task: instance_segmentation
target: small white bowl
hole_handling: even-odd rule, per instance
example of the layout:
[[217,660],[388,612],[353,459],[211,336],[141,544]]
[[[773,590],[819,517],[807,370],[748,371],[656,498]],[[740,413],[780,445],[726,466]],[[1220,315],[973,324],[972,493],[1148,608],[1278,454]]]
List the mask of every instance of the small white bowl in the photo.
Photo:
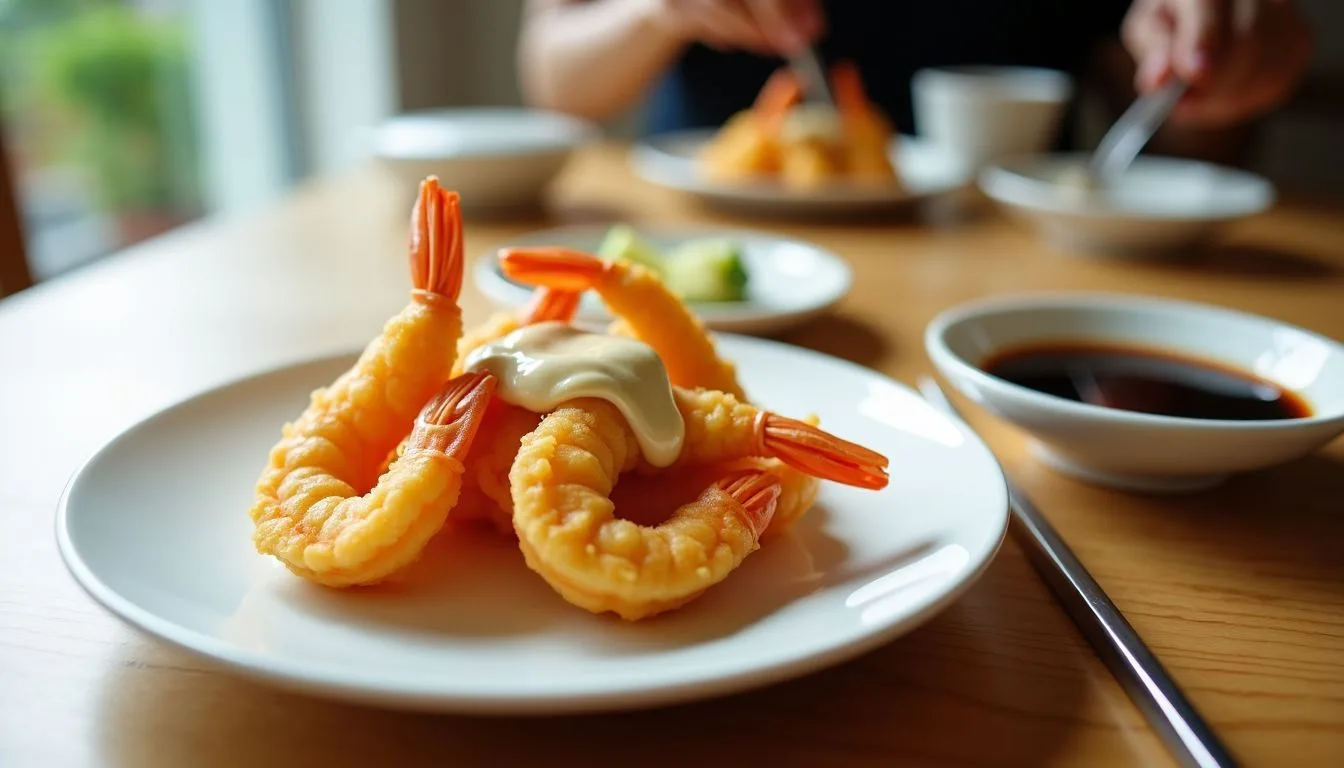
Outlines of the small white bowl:
[[463,209],[476,211],[521,208],[536,205],[576,148],[597,139],[601,132],[594,124],[568,115],[531,109],[485,107],[444,109],[407,113],[391,118],[372,133],[372,153],[412,195],[424,177],[436,174],[443,186],[461,193]]
[[919,135],[958,161],[966,172],[973,174],[989,162],[1005,157],[1047,151],[1059,132],[1064,109],[1074,90],[1073,77],[1062,71],[1043,68],[1004,66],[963,66],[920,69],[913,75],[911,85],[914,109]]
[[[964,396],[1031,435],[1033,454],[1053,468],[1086,481],[1129,490],[1156,491],[1194,490],[1215,485],[1231,474],[1265,468],[1307,455],[1344,433],[1344,346],[1327,338],[1275,320],[1203,304],[1111,294],[1075,293],[987,300],[956,307],[937,316],[926,328],[925,347],[936,369]],[[1303,396],[1313,411],[1310,417],[1269,421],[1204,420],[1146,414],[1081,403],[1031,390],[987,373],[979,367],[989,356],[1018,345],[1060,341],[1101,341],[1161,349],[1246,371]]]
[[1079,178],[1090,156],[1083,153],[1015,157],[987,167],[978,177],[981,190],[1013,216],[1028,223],[1049,243],[1067,252],[1122,256],[1166,256],[1182,251],[1214,236],[1224,224],[1263,212],[1274,203],[1276,195],[1273,184],[1258,175],[1198,161],[1141,155],[1112,188],[1092,190],[1069,184],[1067,177]]

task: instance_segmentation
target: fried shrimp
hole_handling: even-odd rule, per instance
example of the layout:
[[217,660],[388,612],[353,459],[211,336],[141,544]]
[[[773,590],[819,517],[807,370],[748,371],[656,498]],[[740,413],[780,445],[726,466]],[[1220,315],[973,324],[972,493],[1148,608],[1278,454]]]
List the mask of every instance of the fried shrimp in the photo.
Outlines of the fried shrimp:
[[[555,409],[524,439],[510,474],[515,526],[527,564],[568,601],[593,613],[613,612],[627,620],[641,619],[681,606],[721,581],[755,549],[773,516],[782,487],[779,476],[751,467],[732,470],[658,526],[643,526],[616,517],[610,494],[622,472],[656,471],[641,454],[636,435],[619,410],[604,399],[580,399]],[[676,465],[715,464],[755,457],[774,457],[807,474],[864,488],[878,489],[887,485],[887,458],[801,422],[757,409],[725,393],[676,389],[673,397],[685,424],[684,442]]]
[[801,83],[789,67],[778,69],[765,84],[751,108],[733,115],[705,146],[698,159],[706,177],[711,181],[738,182],[775,178],[785,188],[803,191],[816,191],[840,182],[891,184],[900,182],[888,152],[891,139],[895,134],[891,120],[869,100],[857,68],[851,60],[833,65],[829,74],[835,105],[805,101]]
[[702,322],[675,293],[670,290],[654,272],[637,263],[604,260],[590,253],[559,247],[505,248],[500,255],[501,266],[506,276],[528,283],[575,291],[594,290],[617,319],[610,331],[637,339],[653,348],[662,359],[670,381],[676,386],[705,388],[729,393],[739,398],[744,396],[733,364],[720,357],[709,333]]
[[544,287],[540,287],[533,291],[530,302],[519,312],[497,312],[480,326],[464,333],[457,345],[456,360],[453,370],[453,376],[463,372],[466,359],[476,349],[488,343],[499,339],[523,326],[540,322],[553,321],[569,322],[575,317],[583,292]]
[[869,101],[858,69],[850,60],[833,65],[831,74],[832,86],[845,135],[843,150],[849,176],[857,180],[891,183],[898,178],[890,157],[889,146],[894,130],[890,120]]
[[[485,520],[500,532],[512,536],[512,506],[508,485],[508,473],[522,436],[535,427],[542,415],[491,398],[481,421],[479,435],[465,459],[463,490],[453,514],[455,521]],[[581,298],[580,293],[542,287],[535,290],[529,303],[519,312],[498,312],[477,327],[466,331],[457,344],[457,356],[451,373],[455,378],[465,372],[465,364],[472,352],[525,326],[548,321],[570,322],[576,312]],[[385,462],[383,472],[409,448],[409,439],[401,442]]]
[[[463,277],[463,239],[458,196],[430,177],[422,183],[411,221],[410,262],[413,282],[412,301],[385,324],[382,334],[369,343],[354,365],[329,386],[315,391],[306,410],[293,422],[286,424],[258,481],[250,514],[255,526],[253,542],[259,552],[276,557],[298,576],[327,585],[341,587],[378,582],[415,560],[458,500],[464,460],[496,382],[480,374],[450,379],[462,326],[457,300]],[[406,450],[382,474],[383,460],[409,432]]]
[[778,172],[781,162],[778,134],[781,122],[789,109],[801,99],[802,87],[795,74],[789,68],[780,68],[768,79],[751,108],[740,112],[731,117],[704,149],[699,161],[709,178],[728,181],[735,181]]
[[[484,419],[481,436],[466,459],[466,477],[476,494],[468,517],[487,520],[501,533],[513,536],[512,507],[508,476],[522,437],[536,427],[542,415],[493,398]],[[470,354],[484,345],[502,338],[522,327],[544,322],[570,322],[576,314],[582,293],[542,287],[535,290],[531,302],[519,313],[499,313],[478,328],[464,336],[458,347],[458,359],[454,371],[461,372]]]
[[[671,383],[681,387],[714,390],[733,394],[739,401],[748,402],[737,377],[735,365],[719,354],[704,323],[650,271],[636,265],[613,268],[592,254],[556,248],[520,248],[504,250],[500,258],[506,275],[525,282],[574,288],[604,286],[608,293],[602,295],[612,312],[618,315],[608,332],[639,339],[650,345],[664,361]],[[762,536],[769,537],[784,531],[811,508],[820,490],[820,480],[774,459],[749,459],[751,467],[777,475],[782,487],[773,521]],[[608,277],[613,270],[625,273]]]

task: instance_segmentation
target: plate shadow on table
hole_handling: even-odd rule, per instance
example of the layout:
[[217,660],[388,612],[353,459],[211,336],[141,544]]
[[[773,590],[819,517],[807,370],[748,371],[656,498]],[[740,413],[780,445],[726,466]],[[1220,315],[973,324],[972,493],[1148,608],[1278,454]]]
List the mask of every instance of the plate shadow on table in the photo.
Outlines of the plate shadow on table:
[[1161,757],[1143,753],[1145,733],[1134,729],[1124,699],[1096,686],[1099,665],[1082,643],[1042,643],[1041,634],[1072,633],[1072,628],[1040,589],[1024,590],[1023,581],[1032,578],[1020,556],[996,559],[980,582],[947,610],[916,631],[851,662],[794,681],[700,703],[613,714],[522,718],[447,716],[376,709],[290,693],[218,672],[181,673],[196,666],[174,651],[164,650],[164,670],[129,660],[106,678],[99,709],[102,754],[114,765],[236,765],[239,738],[248,740],[250,755],[304,756],[329,768],[380,764],[396,754],[426,764],[440,758],[456,765],[513,765],[549,752],[555,764],[628,765],[632,753],[647,765],[704,764],[709,746],[718,765],[758,762],[799,765],[809,749],[825,749],[828,765],[890,765],[897,755],[928,762],[966,764],[993,758],[996,765],[1041,765],[1081,733],[1115,742],[1115,749],[1133,754],[1120,764],[1152,764]]
[[[1163,538],[1207,552],[1215,552],[1227,565],[1255,565],[1255,577],[1269,588],[1310,601],[1312,592],[1333,591],[1337,600],[1344,589],[1344,562],[1339,543],[1344,540],[1344,460],[1336,455],[1314,454],[1284,465],[1231,478],[1221,486],[1198,493],[1151,497],[1146,504],[1147,514],[1124,516],[1115,522],[1144,527],[1143,535]],[[1285,489],[1294,489],[1290,497],[1285,498]]]
[[1344,266],[1317,255],[1257,243],[1237,242],[1209,242],[1194,248],[1190,253],[1174,258],[1169,257],[1137,258],[1134,263],[1151,269],[1185,273],[1197,273],[1288,282],[1303,281],[1337,280],[1344,276]]
[[842,314],[828,313],[774,335],[778,340],[851,361],[870,368],[891,353],[889,340],[875,327],[860,320]]

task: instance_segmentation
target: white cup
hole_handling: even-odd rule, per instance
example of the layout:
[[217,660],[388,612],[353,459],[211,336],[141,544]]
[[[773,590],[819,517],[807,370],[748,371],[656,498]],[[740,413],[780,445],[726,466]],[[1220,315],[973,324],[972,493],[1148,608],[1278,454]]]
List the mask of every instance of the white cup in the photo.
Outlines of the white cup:
[[997,160],[1010,156],[1047,152],[1059,129],[1064,109],[1074,90],[1073,80],[1066,72],[1041,68],[996,66],[965,66],[920,69],[912,78],[912,95],[918,133],[973,173]]

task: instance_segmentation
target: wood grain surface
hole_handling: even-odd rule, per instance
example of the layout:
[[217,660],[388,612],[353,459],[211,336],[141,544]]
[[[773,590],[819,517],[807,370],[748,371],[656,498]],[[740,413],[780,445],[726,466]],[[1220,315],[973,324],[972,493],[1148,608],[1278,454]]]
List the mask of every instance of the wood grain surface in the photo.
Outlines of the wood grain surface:
[[[287,693],[242,680],[136,633],[92,603],[67,575],[54,545],[53,508],[70,473],[103,441],[168,402],[261,368],[360,346],[405,302],[406,194],[370,168],[347,177],[310,183],[280,205],[239,218],[194,224],[0,303],[0,766],[741,764],[780,765],[1169,765],[1162,747],[1010,541],[966,596],[923,627],[855,661],[790,683],[705,703],[622,715],[529,719],[447,717],[374,710]],[[1147,497],[1100,490],[1056,475],[1025,457],[1020,436],[971,410],[973,421],[1245,765],[1344,765],[1344,444],[1338,441],[1313,457],[1186,497]],[[547,213],[509,222],[472,221],[466,238],[473,256],[524,230],[579,221],[687,222],[768,228],[821,243],[851,260],[858,280],[837,312],[782,336],[789,342],[853,360],[908,382],[930,370],[920,336],[932,315],[963,300],[1016,291],[1095,289],[1183,297],[1260,313],[1344,338],[1344,210],[1291,203],[1234,229],[1223,244],[1180,264],[1097,260],[1054,252],[970,193],[880,218],[844,221],[743,221],[633,180],[619,148],[607,145],[579,157],[560,182]],[[469,286],[463,300],[471,322],[493,308]]]

